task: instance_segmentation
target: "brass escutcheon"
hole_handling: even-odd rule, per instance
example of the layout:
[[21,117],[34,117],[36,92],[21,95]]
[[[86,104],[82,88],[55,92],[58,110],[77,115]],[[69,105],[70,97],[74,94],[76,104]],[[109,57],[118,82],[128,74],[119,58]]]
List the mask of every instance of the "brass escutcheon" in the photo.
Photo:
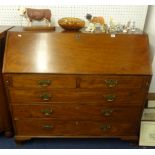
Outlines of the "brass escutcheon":
[[42,100],[47,101],[49,101],[51,98],[51,94],[47,93],[43,93],[39,96]]
[[109,80],[105,80],[106,85],[111,88],[114,87],[116,87],[117,83],[118,85],[118,80],[114,80],[110,79]]
[[113,111],[112,109],[104,109],[106,110],[102,110],[101,113],[105,116],[112,116],[110,115],[114,112]]
[[50,129],[53,129],[53,125],[43,125],[42,128],[44,129],[48,129],[46,130]]
[[80,34],[78,32],[75,36],[78,41],[80,38]]
[[105,101],[111,102],[115,100],[116,96],[117,95],[111,94],[107,95],[106,95],[103,97],[107,100]]
[[50,116],[52,113],[53,112],[52,109],[45,109],[41,111],[43,115],[44,114],[46,116]]
[[46,87],[50,85],[51,84],[51,80],[39,80],[38,82],[39,86]]
[[101,130],[106,131],[110,130],[111,128],[111,126],[107,124],[102,124],[101,126]]

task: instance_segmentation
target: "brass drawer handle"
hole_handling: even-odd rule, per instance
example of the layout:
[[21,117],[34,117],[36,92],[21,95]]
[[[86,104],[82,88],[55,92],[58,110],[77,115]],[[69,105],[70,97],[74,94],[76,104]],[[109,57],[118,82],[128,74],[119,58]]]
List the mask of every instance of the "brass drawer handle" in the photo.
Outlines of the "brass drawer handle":
[[43,125],[42,128],[47,130],[52,129],[53,129],[53,125]]
[[51,84],[51,80],[42,80],[38,81],[38,84],[43,87],[46,87],[50,85]]
[[118,85],[118,80],[105,80],[106,85],[111,88],[114,87],[116,87],[117,83]]
[[114,112],[113,111],[112,109],[104,109],[106,110],[102,110],[101,113],[105,116],[112,116],[110,115]]
[[45,93],[44,93],[39,96],[42,100],[47,101],[49,101],[51,98],[52,97],[51,94]]
[[108,95],[106,95],[103,97],[107,100],[105,101],[111,102],[115,100],[116,99],[116,95],[112,94]]
[[52,109],[45,109],[41,111],[43,115],[48,116],[50,116],[52,113],[53,112]]
[[6,86],[9,86],[10,83],[9,80],[6,80],[5,82]]
[[101,130],[103,131],[107,131],[111,129],[111,125],[106,124],[102,124],[104,125],[101,125]]

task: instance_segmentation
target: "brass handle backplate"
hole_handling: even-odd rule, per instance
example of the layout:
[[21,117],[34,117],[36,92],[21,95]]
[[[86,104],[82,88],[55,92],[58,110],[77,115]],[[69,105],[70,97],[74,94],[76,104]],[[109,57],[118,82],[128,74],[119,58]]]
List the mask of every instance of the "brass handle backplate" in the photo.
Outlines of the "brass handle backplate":
[[39,96],[42,100],[47,101],[49,101],[51,98],[52,97],[51,94],[47,93],[44,93]]
[[6,80],[5,83],[6,86],[9,86],[10,82],[9,84],[9,80]]
[[52,109],[45,109],[41,111],[43,115],[48,116],[50,116],[52,113],[53,112]]
[[117,83],[118,85],[118,80],[114,80],[110,79],[111,80],[105,80],[106,85],[111,88],[114,87],[116,87]]
[[110,95],[106,95],[103,97],[107,100],[105,101],[111,102],[115,100],[116,99],[116,95],[112,94],[108,94]]
[[50,129],[53,129],[53,125],[43,125],[42,128],[44,129],[48,129],[46,130]]
[[111,125],[106,124],[102,124],[104,125],[101,125],[101,130],[103,131],[107,131],[111,129]]
[[114,112],[113,111],[112,109],[104,109],[106,110],[102,110],[101,113],[105,116],[112,116],[110,115]]
[[39,86],[46,87],[50,85],[51,84],[51,80],[41,80],[39,81],[38,82]]

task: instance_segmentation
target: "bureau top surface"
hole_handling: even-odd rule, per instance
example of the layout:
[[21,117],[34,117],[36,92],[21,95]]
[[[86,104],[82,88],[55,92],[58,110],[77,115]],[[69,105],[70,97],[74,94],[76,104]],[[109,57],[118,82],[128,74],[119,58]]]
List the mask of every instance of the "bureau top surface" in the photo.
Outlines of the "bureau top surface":
[[3,73],[41,73],[64,74],[126,74],[147,75],[151,74],[151,68],[149,56],[148,38],[146,34],[118,34],[113,37],[109,34],[97,33],[67,32],[55,31],[23,31],[22,29],[14,28],[8,31],[5,53],[3,69]]

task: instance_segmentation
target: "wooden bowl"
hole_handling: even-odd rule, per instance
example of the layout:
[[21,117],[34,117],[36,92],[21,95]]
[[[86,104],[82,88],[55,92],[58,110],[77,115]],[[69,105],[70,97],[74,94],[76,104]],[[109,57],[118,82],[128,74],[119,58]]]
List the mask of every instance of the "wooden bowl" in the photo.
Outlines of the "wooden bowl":
[[64,18],[62,18],[58,20],[58,23],[63,29],[68,30],[78,30],[84,27],[85,25],[85,21],[78,18],[68,17]]

